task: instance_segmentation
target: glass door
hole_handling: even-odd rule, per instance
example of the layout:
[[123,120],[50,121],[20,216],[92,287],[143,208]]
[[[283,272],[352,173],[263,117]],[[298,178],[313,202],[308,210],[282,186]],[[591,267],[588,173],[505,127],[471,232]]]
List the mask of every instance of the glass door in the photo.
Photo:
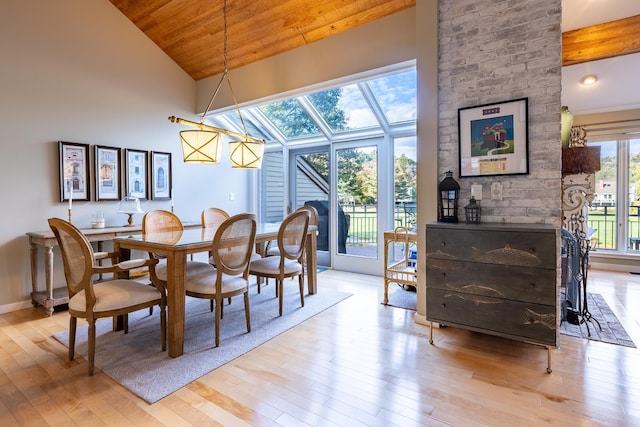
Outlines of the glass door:
[[313,147],[301,149],[292,149],[289,153],[289,169],[290,173],[289,184],[289,201],[288,212],[293,211],[302,206],[307,205],[313,206],[318,211],[317,264],[323,266],[331,266],[330,253],[330,235],[329,230],[331,213],[330,204],[330,153],[328,147]]
[[379,141],[366,141],[357,143],[342,144],[334,146],[335,172],[335,187],[337,196],[333,200],[333,212],[337,212],[331,228],[334,238],[332,243],[333,265],[335,269],[370,274],[381,274],[384,268],[381,253],[383,231],[381,225],[387,223],[386,209],[381,209],[379,201],[386,192],[384,185],[378,180],[379,176],[380,158]]

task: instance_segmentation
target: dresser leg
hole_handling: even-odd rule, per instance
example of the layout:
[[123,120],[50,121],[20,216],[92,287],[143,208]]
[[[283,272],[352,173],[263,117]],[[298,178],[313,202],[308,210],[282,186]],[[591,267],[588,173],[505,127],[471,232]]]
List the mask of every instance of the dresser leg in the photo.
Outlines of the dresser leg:
[[433,322],[430,322],[430,330],[429,339],[429,343],[433,345]]
[[548,360],[547,373],[552,373],[551,364],[551,347],[548,346],[547,348],[548,354]]

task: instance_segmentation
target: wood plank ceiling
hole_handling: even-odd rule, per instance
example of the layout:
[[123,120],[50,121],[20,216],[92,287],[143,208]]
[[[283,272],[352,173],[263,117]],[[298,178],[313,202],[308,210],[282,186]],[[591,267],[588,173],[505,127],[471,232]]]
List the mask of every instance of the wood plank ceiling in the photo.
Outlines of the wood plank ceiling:
[[[308,44],[414,6],[417,0],[227,0],[227,61],[229,70]],[[224,71],[223,50],[223,0],[110,0],[117,8],[196,81]]]
[[[227,20],[228,66],[229,70],[296,48],[415,6],[417,0],[227,0]],[[223,0],[110,0],[116,7],[196,81],[223,72]],[[622,55],[640,52],[640,15],[615,21],[583,28],[563,33],[563,65],[569,65]]]

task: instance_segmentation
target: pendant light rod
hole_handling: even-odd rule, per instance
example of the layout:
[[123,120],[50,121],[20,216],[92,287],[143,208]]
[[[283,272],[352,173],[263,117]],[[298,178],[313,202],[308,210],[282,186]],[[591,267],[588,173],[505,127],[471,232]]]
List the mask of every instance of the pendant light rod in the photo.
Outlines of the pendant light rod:
[[[229,141],[231,163],[232,167],[237,168],[253,169],[260,168],[264,151],[265,140],[249,136],[228,74],[227,53],[227,1],[225,0],[223,7],[223,18],[224,22],[223,33],[224,38],[223,55],[224,71],[207,106],[203,112],[199,123],[194,121],[172,116],[168,118],[171,122],[195,127],[199,130],[180,131],[183,154],[185,162],[219,164],[222,134],[240,139],[237,141]],[[212,107],[213,103],[225,79],[229,87],[233,100],[235,108],[241,123],[243,133],[208,125],[204,123],[206,115]]]
[[240,138],[254,142],[263,143],[267,142],[263,139],[257,138],[244,134],[216,127],[202,123],[196,122],[190,120],[184,119],[175,116],[171,116],[167,119],[173,123],[187,125],[195,127],[201,130],[204,130],[221,133],[230,136]]

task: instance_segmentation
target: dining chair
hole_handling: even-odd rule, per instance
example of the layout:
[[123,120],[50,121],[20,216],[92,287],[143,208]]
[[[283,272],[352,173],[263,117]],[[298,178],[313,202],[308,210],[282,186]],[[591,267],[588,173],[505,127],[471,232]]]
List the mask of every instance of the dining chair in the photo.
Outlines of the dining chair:
[[222,209],[218,208],[209,207],[204,209],[201,215],[201,222],[203,228],[211,228],[218,227],[222,222],[230,217],[228,213]]
[[74,359],[77,318],[87,319],[88,327],[88,374],[93,376],[94,370],[96,331],[96,320],[100,318],[123,316],[124,322],[124,333],[128,332],[128,313],[160,305],[161,350],[166,350],[166,290],[160,283],[156,282],[151,286],[132,280],[124,279],[116,279],[99,282],[94,282],[93,275],[107,273],[117,274],[146,267],[152,272],[158,262],[156,259],[140,259],[117,262],[118,253],[109,253],[113,264],[106,266],[96,265],[93,248],[84,234],[69,222],[58,218],[51,218],[47,221],[57,240],[61,252],[69,297],[68,310],[70,316],[69,339],[69,362]]
[[[312,225],[318,227],[318,212],[315,207],[308,205],[304,205],[295,210],[297,211],[306,211],[309,215],[309,225]],[[280,251],[276,243],[276,246],[268,245],[265,256],[280,256]],[[303,267],[302,273],[303,277],[305,275],[306,265],[306,259],[307,255],[306,250],[303,256],[302,269]],[[265,283],[268,285],[268,278]]]
[[251,332],[249,297],[249,269],[251,254],[255,245],[256,227],[256,215],[246,213],[232,216],[220,224],[213,238],[211,252],[214,259],[215,267],[211,266],[208,272],[188,277],[185,282],[186,295],[197,298],[209,299],[215,303],[215,346],[219,347],[220,335],[220,324],[223,317],[223,299],[243,294],[247,332]]
[[[310,216],[309,225],[318,226],[318,213],[316,209],[312,206],[304,205],[295,210],[297,211],[304,211],[308,212],[309,216]],[[280,254],[279,248],[277,246],[273,246],[270,241],[270,244],[266,251],[265,256],[279,256]]]
[[[142,223],[142,234],[153,233],[184,231],[184,227],[181,221],[174,213],[164,210],[153,210],[148,212],[143,216]],[[149,252],[150,258],[154,258],[161,261],[155,269],[155,273],[158,279],[166,286],[167,278],[167,267],[163,256]],[[186,276],[208,271],[209,264],[204,262],[190,260],[186,262]]]
[[[231,216],[224,210],[219,208],[210,207],[204,209],[201,215],[201,224],[203,228],[217,228],[223,222]],[[209,251],[209,263],[215,266],[213,255],[211,251]],[[214,307],[214,301],[211,299],[210,310],[213,311]],[[228,300],[229,305],[231,302],[231,297]]]
[[283,283],[285,278],[298,276],[301,306],[304,306],[304,290],[303,257],[310,218],[308,211],[302,210],[297,210],[285,217],[278,230],[277,243],[279,250],[279,256],[270,256],[251,262],[249,273],[258,278],[258,292],[260,292],[260,278],[276,278],[276,295],[279,299],[279,315],[282,316],[283,306]]

